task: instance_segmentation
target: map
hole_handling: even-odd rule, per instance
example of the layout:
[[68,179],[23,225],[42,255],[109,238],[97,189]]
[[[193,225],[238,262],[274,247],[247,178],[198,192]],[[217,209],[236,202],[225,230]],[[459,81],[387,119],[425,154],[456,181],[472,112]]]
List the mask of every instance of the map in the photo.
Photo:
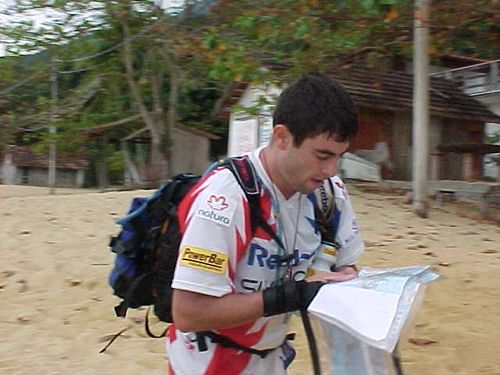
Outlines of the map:
[[358,278],[345,282],[328,284],[321,288],[319,292],[308,308],[309,312],[317,316],[322,320],[339,328],[370,346],[389,352],[393,351],[405,326],[411,321],[421,304],[425,286],[439,277],[437,273],[431,271],[430,266],[424,265],[411,267],[384,269],[364,268],[360,270]]

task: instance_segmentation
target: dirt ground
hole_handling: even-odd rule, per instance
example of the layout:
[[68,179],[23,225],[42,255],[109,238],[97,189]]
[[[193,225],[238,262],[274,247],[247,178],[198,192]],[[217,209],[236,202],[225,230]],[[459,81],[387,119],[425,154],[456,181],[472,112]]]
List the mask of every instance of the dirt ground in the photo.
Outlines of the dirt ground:
[[[0,333],[0,374],[112,374],[119,370],[121,374],[165,374],[164,341],[147,338],[143,328],[144,311],[135,311],[125,320],[115,318],[112,308],[116,302],[107,285],[107,277],[113,258],[107,247],[109,236],[119,230],[114,220],[124,214],[132,197],[141,193],[137,191],[99,193],[86,190],[57,190],[57,195],[47,195],[48,188],[0,185],[0,241],[1,245],[0,266]],[[401,356],[405,375],[435,374],[500,375],[500,214],[492,209],[489,220],[479,220],[476,208],[472,205],[445,202],[438,208],[431,205],[428,219],[417,218],[401,193],[380,188],[351,185],[350,192],[367,249],[361,260],[361,266],[378,267],[396,267],[428,263],[444,277],[427,288],[422,307],[413,326],[401,342]],[[299,319],[293,318],[291,328],[299,334],[296,342],[298,356],[290,371],[292,375],[312,374],[308,350]],[[126,327],[130,328],[104,353],[98,354],[108,337]]]

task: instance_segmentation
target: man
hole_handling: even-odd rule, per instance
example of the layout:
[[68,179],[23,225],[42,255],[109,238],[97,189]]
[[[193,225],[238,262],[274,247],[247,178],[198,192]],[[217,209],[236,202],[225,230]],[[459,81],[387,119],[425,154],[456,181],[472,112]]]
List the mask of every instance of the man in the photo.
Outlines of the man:
[[[249,154],[249,158],[256,171],[262,192],[260,199],[263,217],[279,237],[282,246],[260,227],[252,234],[248,201],[232,173],[223,167],[211,172],[190,191],[180,206],[179,219],[183,236],[174,281],[173,312],[174,324],[168,332],[167,347],[171,373],[188,375],[203,374],[284,374],[287,357],[284,349],[290,312],[306,308],[324,282],[348,281],[357,275],[353,265],[364,249],[347,194],[339,179],[333,179],[338,207],[342,210],[337,239],[341,246],[334,272],[318,272],[304,281],[308,269],[320,244],[320,238],[315,224],[312,193],[336,173],[339,159],[349,146],[349,141],[357,131],[357,119],[354,106],[344,89],[328,77],[317,73],[302,77],[283,91],[275,108],[271,141],[268,145]],[[208,268],[207,261],[217,265]]]

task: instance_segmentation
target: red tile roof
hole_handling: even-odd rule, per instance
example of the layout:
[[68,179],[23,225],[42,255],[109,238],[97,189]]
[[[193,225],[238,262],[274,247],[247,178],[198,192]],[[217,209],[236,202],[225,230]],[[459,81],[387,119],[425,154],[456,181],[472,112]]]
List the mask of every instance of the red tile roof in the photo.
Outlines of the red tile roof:
[[[356,105],[380,109],[399,111],[411,111],[413,107],[413,75],[397,71],[378,72],[369,69],[351,68],[340,71],[329,71],[329,75],[339,81],[348,91]],[[473,98],[464,94],[454,82],[436,77],[430,77],[430,112],[444,117],[482,122],[500,122],[500,117],[489,110],[481,103]],[[230,107],[240,99],[249,83],[242,83],[235,86],[222,105],[220,115],[228,115]]]
[[[34,153],[29,147],[23,146],[10,145],[5,148],[4,157],[10,155],[12,159],[12,164],[19,167],[25,167],[48,168],[48,155],[46,154]],[[86,157],[69,156],[58,153],[56,157],[56,168],[71,169],[85,169],[88,163]]]
[[[383,73],[360,69],[349,69],[349,70],[332,74],[347,90],[356,104],[370,107],[394,110],[411,110],[413,106],[413,76],[404,72],[394,71]],[[430,112],[444,117],[482,122],[500,122],[500,118],[488,109],[480,102],[465,94],[461,90],[454,82],[439,77],[429,77],[430,87],[430,97],[429,108]]]

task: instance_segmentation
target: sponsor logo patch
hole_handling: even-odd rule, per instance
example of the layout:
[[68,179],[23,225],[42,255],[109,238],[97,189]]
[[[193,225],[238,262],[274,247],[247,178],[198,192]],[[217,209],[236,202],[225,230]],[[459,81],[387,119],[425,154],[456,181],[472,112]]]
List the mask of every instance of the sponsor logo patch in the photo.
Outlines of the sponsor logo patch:
[[229,206],[229,205],[226,200],[226,196],[221,196],[211,195],[208,201],[207,202],[210,207],[211,208],[216,211],[222,211],[226,210]]
[[202,206],[197,210],[196,216],[218,223],[227,227],[230,225],[235,209],[235,205],[230,202],[225,196],[221,195],[213,195],[215,194],[209,196],[209,197]]
[[191,246],[183,246],[181,253],[180,264],[184,266],[196,268],[215,273],[222,274],[226,271],[228,260],[227,254],[217,252]]
[[298,266],[302,260],[308,261],[313,256],[314,252],[312,253],[301,252],[296,248],[291,256],[284,259],[281,255],[274,254],[258,244],[252,243],[250,249],[247,261],[247,266],[254,266],[262,268],[264,267],[273,270],[279,267],[285,267],[289,264],[294,267]]

